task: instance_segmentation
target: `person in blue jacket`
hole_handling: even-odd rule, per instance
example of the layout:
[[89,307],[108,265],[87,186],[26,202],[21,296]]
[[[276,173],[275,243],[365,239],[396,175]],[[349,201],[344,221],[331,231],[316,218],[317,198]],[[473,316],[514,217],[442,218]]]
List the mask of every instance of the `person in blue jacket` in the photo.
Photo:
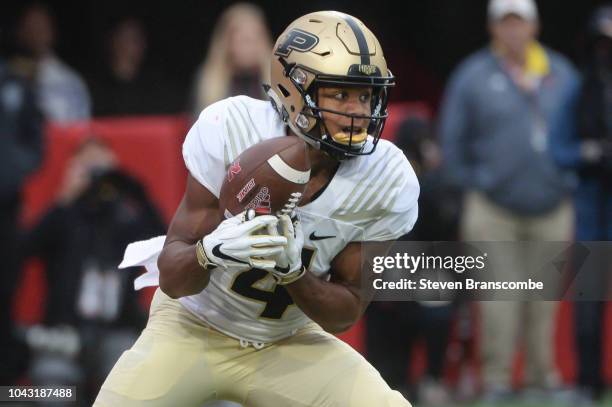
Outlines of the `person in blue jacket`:
[[[589,23],[588,44],[581,80],[576,80],[564,97],[564,102],[571,114],[564,114],[558,121],[558,131],[554,131],[550,144],[552,155],[559,166],[574,170],[578,179],[578,184],[574,197],[576,221],[575,239],[579,241],[612,241],[612,15],[612,3],[597,9]],[[575,305],[575,326],[578,363],[578,395],[584,405],[590,405],[600,398],[604,389],[602,361],[602,347],[605,305],[605,301],[577,301]],[[585,280],[594,280],[595,276],[590,276]],[[597,299],[604,300],[600,294]],[[599,286],[605,287],[605,282]]]

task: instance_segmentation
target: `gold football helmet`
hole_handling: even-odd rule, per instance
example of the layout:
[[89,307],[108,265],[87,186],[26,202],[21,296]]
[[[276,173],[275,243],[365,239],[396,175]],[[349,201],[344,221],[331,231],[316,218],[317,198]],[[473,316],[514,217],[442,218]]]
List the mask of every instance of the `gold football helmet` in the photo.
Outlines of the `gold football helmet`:
[[[292,22],[279,37],[274,47],[271,68],[271,84],[265,88],[273,104],[291,130],[315,147],[325,151],[339,159],[372,153],[380,137],[387,115],[388,88],[395,85],[394,77],[388,70],[379,42],[370,30],[359,20],[349,15],[334,11],[322,11],[308,14]],[[365,117],[317,107],[317,89],[324,86],[339,87],[372,87],[371,114]],[[350,117],[351,124],[349,133],[329,134],[321,115],[323,111]],[[369,119],[367,131],[355,132],[354,119]],[[372,138],[372,143],[366,143],[368,133]]]

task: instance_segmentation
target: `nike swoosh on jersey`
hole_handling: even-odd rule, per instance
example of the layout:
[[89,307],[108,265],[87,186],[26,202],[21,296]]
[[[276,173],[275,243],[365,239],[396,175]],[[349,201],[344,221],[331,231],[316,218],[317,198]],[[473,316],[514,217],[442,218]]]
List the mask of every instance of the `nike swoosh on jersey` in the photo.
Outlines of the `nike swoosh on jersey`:
[[227,255],[220,250],[221,245],[223,244],[219,244],[215,246],[214,246],[212,250],[212,254],[217,257],[226,260],[228,260],[244,264],[250,264],[246,262]]
[[314,231],[310,234],[309,239],[312,241],[322,240],[336,237],[335,235],[321,236],[316,236]]

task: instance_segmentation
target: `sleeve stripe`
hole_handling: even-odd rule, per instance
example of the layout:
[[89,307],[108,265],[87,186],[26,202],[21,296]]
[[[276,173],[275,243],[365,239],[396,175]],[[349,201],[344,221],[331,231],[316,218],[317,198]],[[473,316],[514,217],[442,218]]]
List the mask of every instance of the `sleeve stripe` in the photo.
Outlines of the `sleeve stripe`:
[[[263,138],[258,129],[247,107],[244,103],[244,102],[240,101],[239,104],[245,109],[238,109],[239,112],[243,118],[244,119],[243,113],[247,113],[246,114],[251,125],[251,127],[257,135],[258,139],[258,140],[255,141],[255,143],[263,140]],[[246,124],[246,120],[245,118],[245,122]]]
[[397,159],[393,159],[392,161],[384,164],[379,172],[375,175],[368,177],[368,185],[363,193],[359,197],[347,210],[353,211],[358,210],[362,202],[370,200],[372,196],[376,194],[381,192],[381,188],[373,188],[379,180],[385,180],[389,183],[389,176],[385,172],[389,170],[389,168],[395,168],[396,163]]
[[224,144],[224,168],[227,168],[231,162],[229,155],[227,144]]
[[245,136],[246,131],[240,127],[242,127],[238,121],[236,121],[232,114],[233,113],[228,112],[228,123],[231,124],[233,130],[232,136],[234,137],[237,149],[237,156],[248,147],[248,143]]
[[392,181],[380,189],[380,193],[376,197],[376,198],[365,210],[371,210],[376,207],[380,209],[385,209],[382,203],[383,200],[387,200],[396,198],[397,194],[397,185],[401,184],[402,178],[402,172],[400,167],[390,179]]
[[[349,191],[347,198],[342,203],[339,207],[339,211],[345,213],[358,203],[369,191],[369,187],[371,186],[370,177],[371,176],[367,176],[358,183],[352,191]],[[378,169],[378,172],[374,175],[374,179],[380,175],[384,170],[385,166],[383,160],[380,160],[375,163],[373,167],[369,172],[369,174],[374,174]],[[341,209],[345,207],[345,210]]]
[[232,112],[232,116],[236,122],[241,124],[245,130],[244,136],[248,139],[248,144],[247,148],[257,143],[258,136],[255,131],[254,127],[249,123],[245,119],[241,109],[236,106],[236,112],[235,116]]
[[[246,149],[254,143],[249,128],[242,118],[239,119],[233,110],[238,110],[236,109],[228,109],[229,115],[228,117],[233,124],[235,129],[237,129],[236,135],[239,137],[241,143],[240,152],[244,151]],[[235,105],[232,104],[231,107],[235,108]]]
[[227,132],[230,146],[230,162],[234,160],[237,156],[238,155],[236,145],[237,140],[236,140],[234,135],[235,131],[234,126],[230,126],[231,122],[227,120],[226,124],[227,128]]
[[389,192],[401,176],[402,172],[396,168],[396,170],[393,175],[384,177],[384,182],[379,185],[381,186],[376,188],[376,193],[372,194],[367,201],[364,200],[360,206],[361,207],[354,209],[357,211],[364,210],[369,211],[375,208],[380,209],[376,206],[382,199],[386,197]]
[[[411,181],[411,177],[400,177],[400,181],[401,181],[398,185],[394,185],[394,187],[397,191],[392,194],[389,194],[381,204],[382,208],[387,211],[393,207],[400,196],[401,192]],[[418,190],[418,179],[414,175],[414,179],[417,184],[416,186]],[[407,159],[405,159],[409,166],[410,165]],[[409,198],[412,199],[412,197]]]

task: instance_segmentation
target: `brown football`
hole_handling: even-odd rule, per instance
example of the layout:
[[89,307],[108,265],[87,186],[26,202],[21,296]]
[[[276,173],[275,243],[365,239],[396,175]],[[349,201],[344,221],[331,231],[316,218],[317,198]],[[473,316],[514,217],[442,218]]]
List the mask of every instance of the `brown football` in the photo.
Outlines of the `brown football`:
[[306,143],[297,136],[285,136],[266,140],[252,146],[240,154],[228,168],[220,193],[219,204],[221,215],[227,218],[236,215],[249,208],[254,208],[257,214],[277,214],[293,202],[297,204],[303,195],[310,177],[310,162]]

